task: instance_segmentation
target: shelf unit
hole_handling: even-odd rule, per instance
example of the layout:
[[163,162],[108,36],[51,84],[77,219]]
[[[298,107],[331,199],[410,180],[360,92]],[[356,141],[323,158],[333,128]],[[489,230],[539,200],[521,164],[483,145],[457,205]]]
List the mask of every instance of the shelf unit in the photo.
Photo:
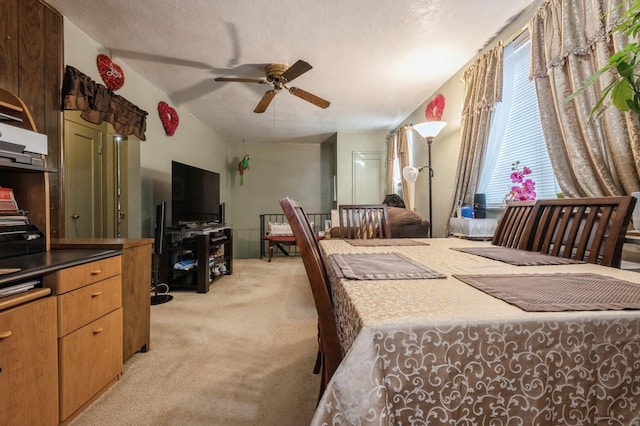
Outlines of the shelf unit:
[[[233,231],[231,227],[219,227],[210,229],[167,229],[165,236],[165,251],[160,255],[159,274],[160,282],[167,284],[171,290],[195,290],[199,293],[207,293],[212,282],[225,275],[233,274]],[[176,268],[179,261],[188,266],[184,269]]]
[[[58,357],[56,329],[57,314],[56,301],[51,295],[51,289],[42,289],[41,284],[27,292],[3,298],[0,302],[0,335],[0,367],[4,380],[0,380],[0,395],[14,395],[0,401],[0,424],[33,424],[58,425]],[[46,167],[45,155],[40,155],[44,166],[17,163],[4,159],[0,160],[0,186],[11,188],[20,209],[27,211],[29,222],[37,227],[45,238],[45,250],[50,250],[49,231],[50,225],[48,172],[56,171]],[[37,131],[35,123],[27,106],[19,97],[4,89],[0,89],[0,106],[1,122],[32,131]],[[38,399],[38,410],[33,410],[34,394]]]
[[[25,164],[12,162],[6,159],[0,159],[0,186],[12,188],[17,202],[20,209],[27,211],[30,223],[34,224],[44,235],[46,239],[46,251],[50,248],[49,190],[48,173],[57,171],[46,166],[46,158],[43,154],[39,156],[43,159],[44,166]],[[0,112],[7,116],[12,117],[11,125],[33,131],[37,131],[35,123],[29,110],[25,104],[19,97],[8,91],[0,88]]]

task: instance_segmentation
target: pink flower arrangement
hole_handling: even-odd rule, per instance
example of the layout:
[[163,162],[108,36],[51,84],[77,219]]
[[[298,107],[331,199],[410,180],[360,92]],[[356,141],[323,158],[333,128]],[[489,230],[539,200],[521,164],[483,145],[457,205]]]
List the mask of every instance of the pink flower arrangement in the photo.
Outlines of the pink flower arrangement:
[[510,176],[512,183],[521,185],[513,185],[507,197],[508,200],[522,201],[535,200],[537,195],[535,191],[535,182],[531,179],[526,177],[532,173],[531,169],[525,166],[520,171],[519,166],[519,160],[512,164],[512,172]]

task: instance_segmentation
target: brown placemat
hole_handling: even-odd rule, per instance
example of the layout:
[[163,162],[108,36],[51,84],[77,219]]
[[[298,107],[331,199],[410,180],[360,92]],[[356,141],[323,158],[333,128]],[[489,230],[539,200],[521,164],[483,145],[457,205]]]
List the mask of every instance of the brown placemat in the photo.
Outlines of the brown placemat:
[[578,260],[549,255],[537,252],[522,250],[499,246],[488,246],[485,247],[450,248],[453,250],[459,251],[503,262],[517,266],[531,266],[554,265],[581,264],[586,262]]
[[345,239],[345,241],[353,246],[407,246],[428,245],[428,243],[426,242],[409,239],[401,238],[393,238],[389,239]]
[[537,312],[600,310],[640,309],[640,284],[611,277],[588,273],[575,274],[571,273],[557,273],[553,274],[519,274],[497,275],[452,275],[456,278],[490,295],[521,308],[526,311]]
[[418,263],[398,253],[370,253],[368,254],[334,254],[329,256],[335,271],[338,278],[344,278],[358,280],[386,280],[419,279],[446,278],[445,275]]

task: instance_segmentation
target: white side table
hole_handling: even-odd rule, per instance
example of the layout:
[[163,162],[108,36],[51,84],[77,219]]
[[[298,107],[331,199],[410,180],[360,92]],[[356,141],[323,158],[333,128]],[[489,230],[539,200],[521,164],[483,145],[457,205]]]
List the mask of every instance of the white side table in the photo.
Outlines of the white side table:
[[486,219],[450,218],[450,234],[459,238],[478,239],[486,240],[492,238],[497,226],[497,219],[492,218]]

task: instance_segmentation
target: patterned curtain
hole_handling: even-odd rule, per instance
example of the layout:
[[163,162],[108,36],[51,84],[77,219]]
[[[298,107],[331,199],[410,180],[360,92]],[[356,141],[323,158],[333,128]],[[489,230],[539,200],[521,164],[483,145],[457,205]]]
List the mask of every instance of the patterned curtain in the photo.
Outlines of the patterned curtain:
[[[405,166],[409,166],[409,150],[407,138],[407,133],[410,129],[410,126],[404,125],[395,133],[396,137],[396,144],[397,156],[399,160],[399,166],[401,173]],[[404,202],[407,209],[410,210],[414,210],[414,184],[406,181],[403,176],[402,181],[402,190]]]
[[450,206],[450,217],[452,217],[459,201],[472,204],[482,166],[494,105],[501,100],[502,92],[502,79],[503,45],[501,41],[495,48],[485,53],[465,71],[463,77],[465,85],[464,98],[461,125],[461,149],[459,155],[453,194]]
[[396,151],[395,147],[396,143],[396,133],[387,136],[387,156],[386,179],[386,194],[393,194],[394,192],[393,180],[394,176],[394,161],[396,157]]
[[535,82],[543,130],[554,172],[564,195],[569,197],[588,196],[608,196],[626,194],[640,190],[640,125],[637,114],[621,113],[612,106],[598,119],[589,120],[588,115],[599,98],[602,91],[613,79],[613,74],[605,74],[588,90],[570,102],[565,101],[566,97],[575,92],[586,78],[602,67],[606,62],[609,56],[628,42],[623,36],[609,37],[608,32],[615,24],[620,14],[628,8],[629,0],[576,1],[568,0],[549,0],[544,3],[529,24],[532,42],[532,77]]

